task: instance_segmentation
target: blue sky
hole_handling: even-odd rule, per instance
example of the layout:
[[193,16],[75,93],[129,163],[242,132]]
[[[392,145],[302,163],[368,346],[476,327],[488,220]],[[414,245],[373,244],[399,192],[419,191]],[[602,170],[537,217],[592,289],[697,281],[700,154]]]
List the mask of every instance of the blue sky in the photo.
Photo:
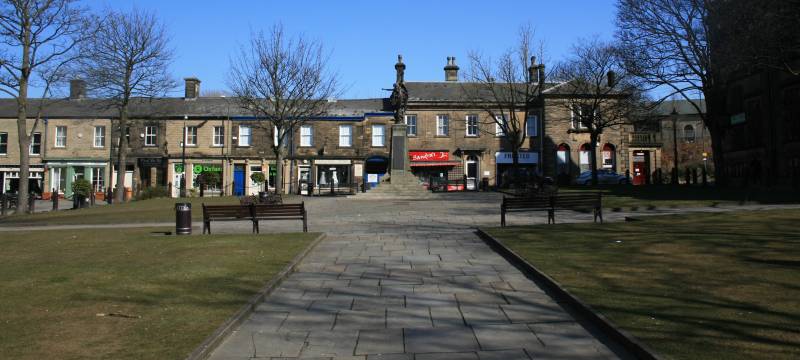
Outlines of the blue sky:
[[[180,58],[173,64],[173,74],[180,78],[196,76],[202,81],[200,90],[225,90],[222,78],[229,66],[229,55],[233,53],[237,43],[247,44],[251,28],[268,30],[273,23],[282,22],[288,35],[304,32],[307,36],[321,38],[326,48],[334,50],[329,64],[341,71],[343,83],[352,85],[345,98],[375,98],[389,95],[381,88],[390,88],[395,76],[394,67],[398,54],[402,54],[407,67],[406,81],[443,81],[447,56],[456,56],[459,67],[465,68],[469,48],[479,48],[493,55],[502,53],[505,48],[514,44],[518,25],[529,20],[536,29],[536,36],[547,40],[552,60],[559,60],[576,38],[598,33],[605,39],[612,40],[614,29],[615,0],[514,1],[501,0],[493,1],[252,1],[116,0],[112,2],[91,0],[82,2],[97,10],[107,4],[116,10],[130,10],[134,5],[153,10],[169,23]],[[173,95],[182,96],[180,90]]]

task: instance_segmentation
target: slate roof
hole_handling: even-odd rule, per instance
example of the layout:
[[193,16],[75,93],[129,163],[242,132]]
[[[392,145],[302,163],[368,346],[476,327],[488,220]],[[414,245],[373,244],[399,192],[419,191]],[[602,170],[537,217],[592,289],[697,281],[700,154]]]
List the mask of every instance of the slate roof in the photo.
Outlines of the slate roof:
[[[132,100],[130,110],[131,117],[181,118],[185,116],[207,118],[226,118],[230,113],[230,117],[253,117],[251,113],[239,107],[234,98],[201,98],[186,100],[182,98],[170,98],[158,99],[138,98]],[[55,118],[118,118],[118,111],[114,108],[109,108],[107,100],[101,99],[84,98],[80,100],[56,99],[45,99],[46,106],[41,116]],[[394,111],[388,99],[361,99],[357,100],[339,100],[335,102],[329,112],[329,117],[363,117],[365,113],[393,113]],[[15,99],[9,98],[0,99],[0,118],[17,118],[17,104]],[[28,118],[34,117],[41,100],[32,99],[28,101]]]
[[[690,115],[698,113],[694,106],[687,100],[678,100],[674,101],[663,101],[656,110],[657,115],[667,116],[671,114],[674,108],[680,115]],[[705,111],[706,107],[705,100],[703,99],[693,99],[694,102],[699,103],[701,110]]]
[[[406,82],[405,84],[409,94],[409,101],[430,101],[434,102],[449,101],[463,101],[465,97],[461,86],[468,83],[463,82],[447,81],[439,81],[437,82]],[[545,82],[544,88],[548,89],[556,85],[556,83]]]

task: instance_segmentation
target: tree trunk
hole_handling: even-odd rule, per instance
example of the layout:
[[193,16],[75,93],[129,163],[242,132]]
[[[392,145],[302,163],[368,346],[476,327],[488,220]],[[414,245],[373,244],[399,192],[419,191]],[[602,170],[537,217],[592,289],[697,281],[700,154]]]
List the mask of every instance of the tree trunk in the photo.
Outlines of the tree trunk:
[[597,185],[598,183],[597,163],[596,152],[596,148],[598,135],[594,129],[590,133],[590,162],[591,170],[590,168],[591,174],[591,185]]
[[128,141],[126,134],[127,120],[127,114],[128,106],[124,104],[120,111],[119,136],[117,168],[117,175],[116,188],[114,194],[114,204],[120,204],[124,202],[125,190],[124,184],[126,172],[126,160]]
[[677,133],[677,118],[673,122],[673,143],[674,147],[673,151],[674,159],[674,164],[672,172],[672,182],[674,186],[679,184],[678,174],[679,162],[678,156],[679,156],[678,152]]
[[283,194],[283,162],[284,156],[283,154],[284,150],[283,139],[279,139],[279,144],[277,149],[276,158],[276,174],[275,179],[276,183],[275,186],[275,190],[276,194]]
[[515,187],[521,186],[520,168],[519,163],[519,149],[516,147],[512,147],[512,166],[513,176]]
[[[19,142],[19,153],[20,167],[19,176],[18,199],[18,204],[14,214],[23,214],[29,210],[28,205],[29,205],[28,196],[29,189],[30,139],[27,129],[27,110],[26,106],[27,96],[27,82],[20,84],[20,89],[18,101],[18,113],[17,126]],[[34,129],[30,130],[32,134]]]

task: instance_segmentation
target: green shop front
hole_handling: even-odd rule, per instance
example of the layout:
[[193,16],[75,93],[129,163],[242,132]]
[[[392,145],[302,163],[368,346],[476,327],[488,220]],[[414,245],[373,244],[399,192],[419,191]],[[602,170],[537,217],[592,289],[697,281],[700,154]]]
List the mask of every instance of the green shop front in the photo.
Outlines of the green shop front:
[[80,179],[88,179],[93,185],[96,192],[103,193],[107,185],[109,159],[49,159],[44,159],[46,166],[48,175],[48,180],[43,190],[48,193],[54,190],[64,197],[72,197],[72,185],[75,180]]

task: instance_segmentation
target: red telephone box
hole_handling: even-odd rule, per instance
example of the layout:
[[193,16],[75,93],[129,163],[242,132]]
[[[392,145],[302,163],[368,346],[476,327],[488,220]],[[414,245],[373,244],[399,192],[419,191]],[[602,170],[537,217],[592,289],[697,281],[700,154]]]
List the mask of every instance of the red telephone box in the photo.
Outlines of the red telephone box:
[[633,167],[633,171],[632,176],[634,185],[641,185],[648,184],[649,175],[650,171],[649,156],[649,151],[639,150],[634,150],[632,159]]

